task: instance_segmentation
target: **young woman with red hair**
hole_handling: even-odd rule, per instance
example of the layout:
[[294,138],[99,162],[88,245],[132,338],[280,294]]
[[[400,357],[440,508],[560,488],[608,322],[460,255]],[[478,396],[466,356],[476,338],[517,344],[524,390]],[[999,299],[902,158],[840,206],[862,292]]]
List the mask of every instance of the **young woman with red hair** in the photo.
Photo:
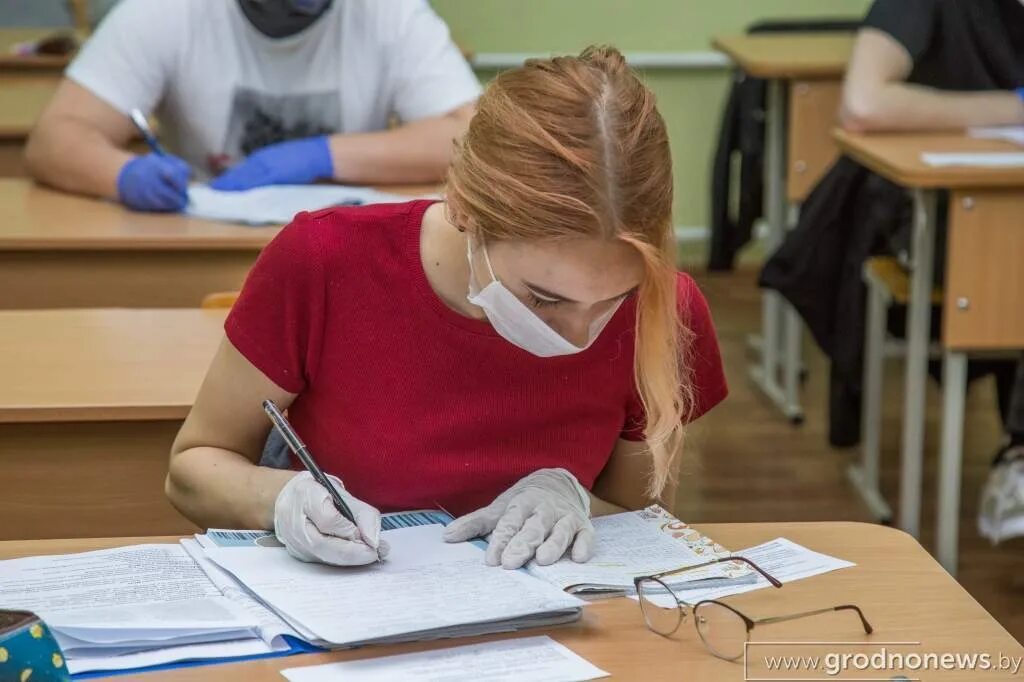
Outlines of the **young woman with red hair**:
[[[684,425],[723,400],[727,391],[710,313],[693,280],[675,270],[671,213],[673,180],[667,132],[652,95],[613,48],[590,48],[578,56],[533,61],[498,76],[488,87],[450,168],[444,200],[303,212],[263,251],[226,322],[226,337],[173,447],[166,489],[175,506],[200,526],[270,528],[299,559],[344,565],[368,563],[388,551],[380,535],[380,511],[440,507],[462,515],[445,530],[449,542],[489,536],[488,563],[514,569],[533,558],[546,565],[568,554],[583,562],[593,553],[592,517],[671,498],[673,460],[682,447]],[[269,426],[260,402],[268,398],[289,409],[290,420],[356,512],[356,526],[345,520],[309,474],[257,466]]]

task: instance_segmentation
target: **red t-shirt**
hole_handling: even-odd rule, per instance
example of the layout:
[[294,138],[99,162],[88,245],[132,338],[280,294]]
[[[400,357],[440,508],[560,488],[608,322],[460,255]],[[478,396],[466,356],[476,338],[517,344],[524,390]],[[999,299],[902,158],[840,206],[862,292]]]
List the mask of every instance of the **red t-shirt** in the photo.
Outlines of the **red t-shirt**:
[[[433,291],[423,270],[420,253],[421,220],[431,201],[415,202],[331,209],[301,214],[263,250],[227,320],[225,330],[234,347],[278,386],[298,396],[289,409],[289,419],[326,472],[337,475],[352,494],[384,511],[443,507],[458,515],[487,504],[522,477],[541,468],[564,467],[590,489],[620,437],[639,441],[643,413],[633,381],[634,301],[626,301],[591,347],[577,355],[539,358],[502,339],[486,321],[468,318],[450,309]],[[728,391],[707,303],[689,276],[678,275],[680,308],[695,336],[692,354],[698,417],[723,399]]]

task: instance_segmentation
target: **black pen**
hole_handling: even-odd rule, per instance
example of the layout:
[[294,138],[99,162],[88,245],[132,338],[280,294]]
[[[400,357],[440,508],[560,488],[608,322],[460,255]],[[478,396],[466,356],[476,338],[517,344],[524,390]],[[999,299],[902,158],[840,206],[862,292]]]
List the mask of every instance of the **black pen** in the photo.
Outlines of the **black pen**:
[[262,406],[274,426],[284,439],[290,450],[294,453],[316,481],[328,491],[337,510],[359,530],[354,514],[333,482],[323,471],[313,458],[311,453],[274,402],[268,399],[263,401]]

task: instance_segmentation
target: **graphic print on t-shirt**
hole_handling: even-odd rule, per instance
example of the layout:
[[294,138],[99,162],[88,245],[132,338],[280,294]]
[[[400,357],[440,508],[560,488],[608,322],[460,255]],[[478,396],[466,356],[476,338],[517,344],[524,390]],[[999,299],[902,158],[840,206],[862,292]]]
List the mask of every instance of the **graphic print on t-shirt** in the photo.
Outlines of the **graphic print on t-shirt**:
[[222,156],[209,159],[210,171],[216,175],[248,155],[268,145],[289,140],[335,133],[341,129],[340,99],[338,91],[326,91],[280,95],[257,91],[249,88],[238,87],[233,94]]

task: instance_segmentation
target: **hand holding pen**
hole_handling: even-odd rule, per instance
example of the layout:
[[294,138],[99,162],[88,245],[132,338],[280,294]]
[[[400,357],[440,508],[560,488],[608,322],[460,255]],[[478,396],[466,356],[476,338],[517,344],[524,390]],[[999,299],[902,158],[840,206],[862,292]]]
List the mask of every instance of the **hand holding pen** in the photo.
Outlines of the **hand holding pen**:
[[125,205],[135,210],[148,211],[175,212],[182,210],[188,203],[188,185],[192,170],[185,161],[167,153],[160,144],[141,111],[134,108],[128,116],[153,153],[134,157],[122,166],[117,179],[118,198]]
[[327,563],[337,565],[362,565],[385,559],[389,550],[387,543],[380,538],[380,512],[347,492],[339,479],[325,474],[313,458],[311,453],[273,402],[268,400],[263,403],[264,410],[291,450],[308,470],[290,479],[276,499],[274,514],[276,535],[292,555],[303,561]]

